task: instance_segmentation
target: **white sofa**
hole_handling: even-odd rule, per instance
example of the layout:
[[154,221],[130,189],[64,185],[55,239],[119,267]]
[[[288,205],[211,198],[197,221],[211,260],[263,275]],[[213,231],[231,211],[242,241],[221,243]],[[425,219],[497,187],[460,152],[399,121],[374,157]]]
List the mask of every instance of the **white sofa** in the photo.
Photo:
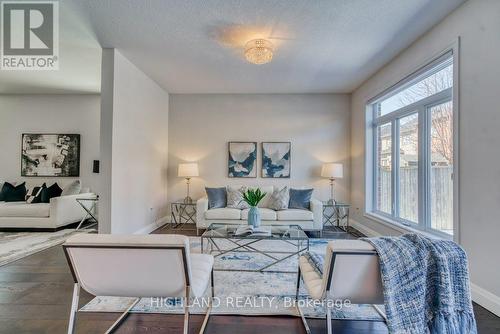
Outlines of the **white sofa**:
[[[268,208],[269,199],[274,189],[273,185],[264,187],[258,187],[267,194],[258,205],[261,216],[262,225],[299,225],[303,230],[308,231],[321,232],[323,227],[323,211],[322,202],[316,199],[311,199],[310,204],[310,210],[295,209],[291,209],[276,211],[272,209]],[[206,229],[213,223],[226,224],[230,224],[234,225],[247,223],[248,213],[249,209],[242,210],[231,208],[221,208],[209,209],[208,198],[204,197],[197,201],[197,219],[196,221],[197,229]]]
[[52,198],[49,203],[43,203],[29,204],[25,202],[6,202],[0,201],[0,230],[55,230],[63,226],[80,221],[86,214],[82,207],[76,201],[77,198],[86,198],[95,197],[95,194],[87,192],[74,195],[64,196]]

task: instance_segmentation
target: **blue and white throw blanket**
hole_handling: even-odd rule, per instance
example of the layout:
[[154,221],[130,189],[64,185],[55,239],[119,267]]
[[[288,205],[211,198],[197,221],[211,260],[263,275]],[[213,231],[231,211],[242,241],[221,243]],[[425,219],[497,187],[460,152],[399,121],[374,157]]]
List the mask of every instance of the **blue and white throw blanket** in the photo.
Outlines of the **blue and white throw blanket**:
[[323,276],[324,256],[325,258],[324,254],[319,254],[314,252],[308,251],[301,254],[304,256],[317,274],[321,277]]
[[465,251],[458,245],[452,241],[431,239],[415,234],[408,234],[398,237],[362,238],[374,246],[379,254],[385,303],[389,332],[396,334],[477,334],[477,330],[471,300],[467,257]]

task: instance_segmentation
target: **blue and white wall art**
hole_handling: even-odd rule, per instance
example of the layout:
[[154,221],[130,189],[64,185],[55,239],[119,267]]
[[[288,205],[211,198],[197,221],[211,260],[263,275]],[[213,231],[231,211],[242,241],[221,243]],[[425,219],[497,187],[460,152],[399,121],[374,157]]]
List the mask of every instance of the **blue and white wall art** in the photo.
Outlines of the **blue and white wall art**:
[[290,178],[291,156],[291,142],[262,142],[262,177],[267,178]]
[[228,177],[234,177],[253,178],[257,177],[256,161],[257,157],[257,142],[229,142],[228,170]]

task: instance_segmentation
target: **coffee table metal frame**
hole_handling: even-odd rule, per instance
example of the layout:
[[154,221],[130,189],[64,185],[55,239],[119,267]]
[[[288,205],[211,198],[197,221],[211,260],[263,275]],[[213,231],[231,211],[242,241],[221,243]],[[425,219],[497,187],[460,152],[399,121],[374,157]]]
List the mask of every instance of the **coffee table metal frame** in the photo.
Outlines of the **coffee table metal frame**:
[[[309,239],[305,233],[299,225],[271,225],[272,232],[272,236],[235,236],[234,232],[239,225],[211,224],[207,230],[201,235],[201,247],[202,253],[207,252],[215,257],[218,257],[231,252],[258,253],[272,260],[272,262],[257,269],[220,269],[214,268],[215,271],[261,272],[262,273],[285,273],[296,274],[297,270],[293,271],[272,270],[270,268],[294,256],[299,257],[301,253],[309,250]],[[258,243],[267,240],[274,240],[284,242],[296,247],[293,251],[272,251],[260,250],[254,246]],[[228,240],[232,246],[228,249],[222,249],[216,240]],[[284,255],[282,258],[278,255]]]

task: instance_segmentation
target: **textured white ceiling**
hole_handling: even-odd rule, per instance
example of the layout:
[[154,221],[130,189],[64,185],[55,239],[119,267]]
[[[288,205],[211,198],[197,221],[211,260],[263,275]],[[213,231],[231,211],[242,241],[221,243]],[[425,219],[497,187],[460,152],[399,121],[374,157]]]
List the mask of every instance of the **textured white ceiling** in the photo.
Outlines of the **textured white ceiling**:
[[[69,45],[61,47],[61,71],[57,74],[39,73],[40,77],[51,76],[51,80],[41,80],[40,84],[49,84],[49,88],[68,85],[69,90],[98,91],[100,62],[95,52],[82,52],[85,46],[95,47],[94,36],[102,47],[115,47],[170,93],[303,93],[350,92],[398,53],[464,1],[455,0],[247,0],[61,0],[61,39]],[[276,46],[274,59],[270,64],[256,65],[246,63],[241,48],[247,41],[257,37],[269,38]],[[64,33],[78,32],[71,38],[65,38]],[[0,83],[0,93],[9,84]],[[33,73],[23,73],[25,78],[32,78]],[[38,84],[37,80],[29,80],[34,84]]]

